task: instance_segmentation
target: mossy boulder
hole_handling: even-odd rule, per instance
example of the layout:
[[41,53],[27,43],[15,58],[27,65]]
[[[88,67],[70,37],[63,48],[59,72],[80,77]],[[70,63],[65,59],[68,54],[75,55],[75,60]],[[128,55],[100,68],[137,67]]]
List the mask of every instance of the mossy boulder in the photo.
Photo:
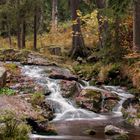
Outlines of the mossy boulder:
[[79,93],[81,89],[78,82],[74,81],[62,80],[60,82],[60,87],[62,92],[62,96],[65,98],[76,97]]
[[82,90],[78,97],[76,99],[77,104],[81,107],[84,108],[88,109],[95,112],[100,112],[101,108],[102,97],[102,93],[99,91],[87,89],[83,89],[85,90]]
[[83,108],[90,109],[88,110],[96,112],[98,113],[105,112],[109,112],[113,110],[113,109],[119,101],[120,100],[118,96],[118,95],[115,94],[105,90],[91,89],[84,89],[80,92],[79,96],[76,99],[77,104],[81,107]]

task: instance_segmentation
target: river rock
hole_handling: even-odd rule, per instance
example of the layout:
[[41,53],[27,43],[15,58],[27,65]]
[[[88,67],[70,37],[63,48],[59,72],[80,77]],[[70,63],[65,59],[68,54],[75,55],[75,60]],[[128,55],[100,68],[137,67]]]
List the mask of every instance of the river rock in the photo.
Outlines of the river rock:
[[79,95],[76,99],[77,104],[81,107],[84,108],[85,108],[92,111],[96,112],[100,112],[101,108],[102,97],[102,93],[99,91],[87,89],[83,89]]
[[56,64],[52,62],[51,63],[48,59],[41,55],[37,53],[29,53],[26,60],[20,63],[24,64],[33,65],[46,66],[56,66]]
[[112,125],[109,125],[105,127],[104,133],[107,135],[112,135],[123,134],[127,134],[128,132],[122,129]]
[[96,134],[96,131],[93,129],[87,129],[89,130],[85,130],[84,132],[87,136],[88,135],[92,136]]
[[62,92],[62,96],[65,98],[73,97],[78,95],[81,90],[79,83],[75,81],[61,80],[60,83],[60,87]]
[[56,68],[50,70],[53,71],[49,74],[49,78],[55,79],[59,79],[73,81],[71,80],[78,81],[78,77],[74,75],[69,71],[65,69],[61,68],[58,68],[54,67]]
[[119,96],[114,93],[112,93],[108,91],[104,92],[102,92],[103,97],[103,101],[101,102],[103,102],[102,106],[103,104],[101,112],[108,112],[112,111],[112,110],[117,104],[120,100],[120,98],[118,97]]
[[112,110],[116,105],[120,99],[119,98],[117,95],[105,90],[99,90],[95,89],[97,90],[91,89],[83,89],[79,95],[78,97],[77,95],[76,101],[79,106],[83,108],[85,108],[98,113],[104,112],[108,112],[112,111]]
[[140,110],[140,100],[137,98],[131,98],[127,99],[123,104],[123,106],[122,110],[123,116],[126,122],[134,126],[139,127],[140,127],[140,116],[139,118]]
[[17,95],[13,96],[0,96],[0,110],[11,110],[16,111],[14,112],[20,116],[24,115],[28,117],[30,117],[36,119],[38,118],[39,113],[36,112],[33,108],[30,103],[29,103],[21,97],[20,96],[16,96]]
[[0,88],[4,87],[6,83],[6,69],[4,67],[0,67]]

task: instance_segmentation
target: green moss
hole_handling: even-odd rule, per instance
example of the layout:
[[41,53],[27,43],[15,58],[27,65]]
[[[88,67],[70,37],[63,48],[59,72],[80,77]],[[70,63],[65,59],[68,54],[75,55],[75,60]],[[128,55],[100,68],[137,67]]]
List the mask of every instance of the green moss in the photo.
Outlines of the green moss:
[[8,70],[12,70],[12,71],[17,69],[17,65],[14,63],[8,63],[4,65]]
[[1,88],[0,91],[0,95],[10,95],[8,96],[12,95],[15,95],[15,91],[9,88],[5,87],[6,88]]
[[128,117],[126,121],[128,124],[134,124],[134,120],[135,122],[134,118]]
[[45,96],[41,93],[34,93],[31,98],[31,102],[33,106],[39,105],[39,106],[44,102]]

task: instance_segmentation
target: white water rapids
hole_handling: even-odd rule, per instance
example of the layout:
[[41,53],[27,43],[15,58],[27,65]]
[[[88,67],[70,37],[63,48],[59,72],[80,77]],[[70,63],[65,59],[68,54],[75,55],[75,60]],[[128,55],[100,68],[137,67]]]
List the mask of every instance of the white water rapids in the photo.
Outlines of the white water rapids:
[[[59,82],[59,80],[56,80],[48,78],[48,74],[47,73],[44,69],[44,67],[32,66],[23,66],[22,69],[22,74],[30,77],[35,80],[35,81],[51,91],[51,93],[50,95],[46,97],[46,100],[54,110],[56,118],[55,116],[54,121],[61,120],[67,120],[86,119],[106,119],[106,115],[102,115],[76,107],[67,99],[62,97]],[[116,115],[122,115],[121,113],[122,103],[128,98],[132,97],[133,96],[127,93],[119,87],[111,86],[104,86],[104,89],[98,88],[93,86],[89,86],[88,84],[85,86],[80,86],[84,89],[95,89],[99,91],[102,91],[107,90],[118,95],[119,95],[120,99],[121,99],[116,107],[114,108],[113,113]]]

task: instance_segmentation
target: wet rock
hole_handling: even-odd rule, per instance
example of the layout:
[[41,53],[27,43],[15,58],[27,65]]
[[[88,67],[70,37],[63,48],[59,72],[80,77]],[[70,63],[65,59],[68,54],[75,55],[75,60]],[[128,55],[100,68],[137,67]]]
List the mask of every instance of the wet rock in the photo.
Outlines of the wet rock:
[[78,97],[76,97],[76,101],[77,103],[80,107],[88,109],[95,112],[100,112],[101,108],[102,97],[102,93],[99,91],[87,89],[83,89],[85,90],[82,90]]
[[42,102],[40,106],[42,111],[42,116],[48,120],[51,121],[54,117],[53,111],[48,104],[44,101],[45,102]]
[[127,99],[123,104],[123,106],[122,110],[123,116],[126,122],[127,123],[128,123],[134,126],[139,127],[140,127],[140,102],[138,98],[131,98]]
[[60,87],[62,92],[62,96],[65,98],[73,97],[78,95],[81,90],[79,83],[78,83],[75,81],[61,80],[60,83]]
[[49,75],[49,78],[56,79],[68,80],[73,81],[71,80],[78,81],[78,77],[74,75],[69,71],[62,68],[54,68],[56,69],[52,69],[52,71]]
[[85,108],[98,113],[104,112],[108,112],[112,111],[112,110],[116,105],[120,99],[119,99],[118,95],[117,95],[105,90],[99,90],[95,89],[97,90],[91,89],[85,89],[83,90],[82,90],[80,94],[76,97],[76,101],[79,106],[83,108]]
[[47,130],[47,126],[48,122],[43,122],[43,124],[39,123],[35,120],[31,118],[27,118],[26,120],[28,125],[30,125],[32,128],[33,133],[45,133]]
[[93,136],[96,134],[96,131],[92,129],[90,129],[83,132],[88,135]]
[[112,93],[108,91],[104,92],[102,92],[103,98],[102,104],[103,102],[102,107],[101,113],[102,112],[109,112],[113,110],[113,109],[117,104],[120,100],[120,98],[118,97],[119,96],[114,93]]
[[124,130],[112,125],[109,125],[105,127],[104,133],[107,135],[115,135],[119,134],[124,135],[122,134],[127,134],[128,132]]
[[128,106],[133,105],[140,104],[140,102],[138,98],[128,98],[123,104],[123,108],[127,108]]
[[0,88],[4,87],[6,83],[6,69],[4,67],[0,67]]

